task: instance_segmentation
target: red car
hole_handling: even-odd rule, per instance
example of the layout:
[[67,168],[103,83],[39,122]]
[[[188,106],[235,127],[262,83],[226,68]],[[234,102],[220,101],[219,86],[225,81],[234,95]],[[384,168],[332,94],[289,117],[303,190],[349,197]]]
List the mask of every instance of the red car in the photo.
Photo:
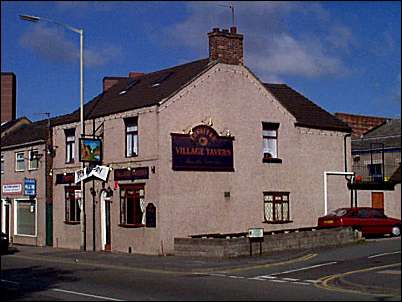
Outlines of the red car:
[[349,226],[357,230],[361,231],[363,236],[372,235],[379,235],[390,234],[393,236],[400,236],[401,219],[387,217],[384,213],[382,209],[371,208],[367,207],[355,207],[353,208],[341,208],[331,212],[329,214],[318,219],[318,227],[321,228],[336,227]]

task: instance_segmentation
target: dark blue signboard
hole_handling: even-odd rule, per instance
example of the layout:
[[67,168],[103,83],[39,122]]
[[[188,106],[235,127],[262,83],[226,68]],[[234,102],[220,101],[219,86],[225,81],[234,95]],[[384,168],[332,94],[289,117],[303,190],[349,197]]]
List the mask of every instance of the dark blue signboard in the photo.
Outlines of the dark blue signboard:
[[35,196],[36,194],[36,180],[34,179],[25,178],[24,181],[24,195],[29,196]]
[[205,125],[200,125],[193,128],[191,134],[171,134],[172,140],[172,169],[176,171],[207,171],[230,172],[234,172],[233,155],[233,137],[219,136],[213,128]]

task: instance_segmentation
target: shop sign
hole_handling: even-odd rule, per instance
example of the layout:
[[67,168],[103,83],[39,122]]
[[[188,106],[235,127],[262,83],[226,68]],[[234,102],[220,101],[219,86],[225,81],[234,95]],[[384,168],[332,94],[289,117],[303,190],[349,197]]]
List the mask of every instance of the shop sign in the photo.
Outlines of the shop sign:
[[131,170],[125,169],[114,169],[114,181],[125,180],[147,179],[149,179],[149,167],[139,167],[137,168],[131,168]]
[[75,177],[74,173],[67,173],[65,174],[57,174],[56,177],[56,184],[69,184],[74,183],[74,179]]
[[24,195],[27,196],[35,196],[36,194],[36,180],[34,179],[25,178],[24,181]]
[[233,172],[234,170],[233,157],[233,137],[219,136],[217,132],[212,128],[206,125],[200,125],[193,128],[191,134],[183,134],[171,133],[172,141],[172,169],[176,171],[214,171]]
[[3,184],[2,187],[2,193],[7,194],[18,194],[22,193],[22,184],[20,183],[14,183],[12,184]]

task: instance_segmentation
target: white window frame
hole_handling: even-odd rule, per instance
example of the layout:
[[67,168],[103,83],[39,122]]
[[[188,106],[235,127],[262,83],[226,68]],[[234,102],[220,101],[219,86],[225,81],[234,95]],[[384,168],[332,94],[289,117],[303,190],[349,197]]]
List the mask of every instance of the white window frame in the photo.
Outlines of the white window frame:
[[72,133],[73,131],[69,129],[71,131],[67,131],[66,129],[65,136],[65,145],[66,151],[65,156],[65,163],[69,164],[70,163],[74,163],[75,161],[76,154],[75,150],[76,146],[76,142],[75,129],[74,130],[74,135],[72,135]]
[[[38,219],[37,210],[38,212],[38,206],[37,199],[23,198],[17,198],[19,199],[14,199],[14,218],[13,216],[14,224],[14,235],[22,237],[28,237],[35,238],[37,237]],[[35,235],[19,234],[17,232],[17,223],[18,219],[17,214],[17,207],[18,201],[34,201],[35,203]]]
[[[15,171],[17,172],[21,172],[25,171],[25,158],[24,159],[25,152],[23,151],[19,152],[16,152],[15,155]],[[18,164],[17,165],[18,161],[18,154],[22,154],[23,156],[22,155],[24,166],[24,168],[22,170],[18,170],[17,168]]]
[[[37,156],[36,159],[32,159],[32,153],[35,152],[38,154],[38,149],[32,149],[34,150],[29,150],[29,161],[28,170],[38,170],[39,168],[39,159]],[[32,162],[35,160],[37,163],[37,167],[35,168],[32,167]]]
[[4,174],[5,162],[4,158],[4,154],[1,154],[1,174]]

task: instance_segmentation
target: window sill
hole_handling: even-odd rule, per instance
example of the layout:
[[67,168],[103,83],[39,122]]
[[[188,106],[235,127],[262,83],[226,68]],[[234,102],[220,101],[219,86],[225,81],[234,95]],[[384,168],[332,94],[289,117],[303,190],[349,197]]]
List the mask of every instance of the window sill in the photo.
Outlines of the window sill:
[[132,155],[127,156],[126,154],[126,158],[129,158],[138,157],[138,154],[134,154]]
[[72,225],[76,225],[80,224],[80,221],[64,221],[65,224]]
[[271,224],[282,224],[293,223],[293,221],[291,220],[287,221],[265,221],[262,223]]
[[264,163],[282,163],[282,159],[278,158],[263,158],[262,161]]
[[145,224],[119,224],[119,227],[128,228],[138,228],[145,227]]

